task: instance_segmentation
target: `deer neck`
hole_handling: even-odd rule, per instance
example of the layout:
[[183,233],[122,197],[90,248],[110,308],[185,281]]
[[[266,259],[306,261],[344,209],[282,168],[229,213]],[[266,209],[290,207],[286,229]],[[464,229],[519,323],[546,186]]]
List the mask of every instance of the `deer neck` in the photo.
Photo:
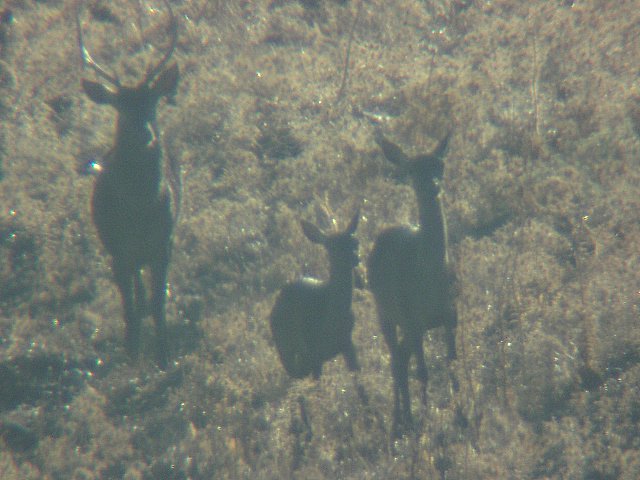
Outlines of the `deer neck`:
[[152,122],[145,122],[135,121],[123,115],[119,115],[117,120],[115,138],[116,149],[120,151],[126,156],[128,151],[139,155],[143,152],[159,150],[160,146],[159,141],[159,137],[152,126]]
[[421,243],[429,255],[433,258],[442,259],[445,265],[449,264],[448,253],[448,239],[446,219],[443,208],[442,201],[442,193],[438,187],[432,184],[428,188],[424,189],[416,188],[416,192],[418,203],[420,222],[419,234]]
[[115,151],[115,161],[121,161],[130,168],[145,171],[159,169],[159,164],[161,157],[159,137],[155,133],[149,122],[142,123],[138,122],[127,121],[123,116],[119,116],[116,127],[114,152]]
[[138,208],[147,208],[147,201],[155,201],[161,188],[162,180],[161,150],[157,137],[153,135],[152,130],[146,126],[127,125],[119,119],[116,131],[116,140],[105,167],[109,172],[108,176],[115,180],[112,187],[117,190],[120,197]]
[[336,265],[337,262],[331,262],[329,279],[326,285],[333,297],[336,305],[341,306],[345,305],[350,306],[352,299],[353,274],[351,265]]

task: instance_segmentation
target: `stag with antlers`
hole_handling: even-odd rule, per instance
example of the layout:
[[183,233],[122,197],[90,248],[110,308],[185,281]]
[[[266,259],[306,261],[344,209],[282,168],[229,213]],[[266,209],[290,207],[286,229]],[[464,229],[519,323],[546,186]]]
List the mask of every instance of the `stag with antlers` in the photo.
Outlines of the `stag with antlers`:
[[[167,65],[175,49],[177,38],[177,22],[169,3],[164,1],[170,18],[169,27],[171,41],[162,58],[155,64],[150,65],[141,81],[133,86],[123,86],[117,76],[109,73],[96,62],[84,45],[79,10],[76,16],[78,42],[83,63],[90,68],[109,85],[86,79],[82,79],[82,87],[86,95],[95,103],[112,105],[117,111],[114,144],[103,159],[103,167],[96,180],[92,200],[92,217],[100,239],[111,257],[114,279],[121,295],[126,329],[125,340],[127,352],[135,359],[140,348],[142,319],[149,308],[156,325],[157,341],[157,365],[166,370],[169,359],[165,308],[168,268],[171,255],[173,230],[177,220],[181,192],[180,169],[178,164],[164,153],[161,135],[156,120],[156,106],[163,96],[172,104],[179,79],[179,69],[176,63]],[[146,302],[142,271],[147,266],[150,272],[151,303]]]

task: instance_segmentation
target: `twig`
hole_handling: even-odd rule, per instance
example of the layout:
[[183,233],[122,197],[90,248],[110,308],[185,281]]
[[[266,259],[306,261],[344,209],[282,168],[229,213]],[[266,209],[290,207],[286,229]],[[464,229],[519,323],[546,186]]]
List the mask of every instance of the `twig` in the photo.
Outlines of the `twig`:
[[352,23],[346,48],[345,59],[341,84],[336,97],[336,104],[341,101],[345,93],[348,77],[348,73],[350,58],[351,47],[355,30],[356,25],[361,13],[363,2],[363,0],[360,0],[358,4],[357,10]]

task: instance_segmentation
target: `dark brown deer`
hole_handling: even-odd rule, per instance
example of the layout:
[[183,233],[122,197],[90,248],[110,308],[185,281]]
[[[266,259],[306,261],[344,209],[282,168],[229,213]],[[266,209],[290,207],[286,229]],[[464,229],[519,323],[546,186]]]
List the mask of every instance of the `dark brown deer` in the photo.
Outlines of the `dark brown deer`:
[[369,286],[375,297],[379,322],[391,355],[391,363],[394,386],[394,404],[392,434],[396,438],[402,435],[402,430],[412,425],[411,409],[408,382],[408,365],[411,356],[415,354],[417,365],[417,376],[422,384],[423,399],[426,403],[426,388],[428,376],[423,351],[423,336],[426,330],[441,326],[445,327],[449,359],[455,359],[455,329],[457,322],[457,315],[452,296],[453,274],[448,261],[446,223],[441,203],[439,183],[444,169],[443,158],[447,150],[449,134],[442,140],[431,154],[408,158],[399,147],[378,134],[376,140],[387,159],[409,173],[417,197],[420,220],[419,228],[393,227],[382,232],[378,237],[368,261],[368,272]]
[[133,86],[122,85],[117,77],[109,73],[95,61],[84,46],[78,11],[76,16],[78,41],[84,66],[88,65],[112,87],[83,78],[82,86],[87,96],[96,103],[112,105],[117,111],[114,144],[104,158],[103,167],[96,180],[92,200],[92,217],[103,245],[112,258],[112,268],[115,282],[121,294],[126,329],[125,338],[126,349],[132,358],[137,358],[141,339],[141,323],[147,309],[141,271],[146,266],[150,271],[150,310],[156,326],[158,367],[167,369],[169,356],[165,309],[167,273],[171,255],[173,230],[177,219],[181,193],[180,166],[163,153],[162,141],[156,121],[156,108],[160,98],[165,97],[173,104],[179,78],[178,64],[167,66],[177,43],[177,23],[170,6],[165,0],[170,19],[170,43],[162,58],[154,65],[150,65],[141,81]]
[[357,211],[346,229],[342,232],[331,234],[324,234],[314,225],[305,221],[301,221],[303,231],[308,239],[324,246],[329,257],[330,269],[329,281],[324,282],[307,278],[288,284],[282,288],[271,313],[270,320],[272,334],[282,363],[289,375],[295,378],[303,378],[311,374],[314,379],[320,379],[323,363],[342,353],[350,372],[359,368],[351,335],[354,324],[354,317],[351,307],[352,302],[353,270],[359,263],[358,251],[358,241],[353,237],[360,217]]

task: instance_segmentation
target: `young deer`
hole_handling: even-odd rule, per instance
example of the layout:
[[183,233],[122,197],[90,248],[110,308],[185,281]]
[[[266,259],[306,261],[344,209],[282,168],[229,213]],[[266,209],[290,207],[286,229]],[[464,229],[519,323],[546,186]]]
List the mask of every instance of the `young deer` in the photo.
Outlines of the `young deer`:
[[378,237],[368,261],[369,286],[375,297],[380,325],[390,352],[394,389],[393,436],[400,437],[402,428],[412,424],[408,382],[408,365],[411,355],[415,353],[417,364],[417,375],[422,384],[423,401],[426,401],[427,370],[423,350],[423,336],[426,330],[441,326],[445,327],[449,359],[455,359],[455,329],[457,322],[457,315],[451,292],[453,276],[448,260],[446,223],[441,203],[439,182],[443,173],[443,158],[447,149],[449,135],[442,140],[431,154],[423,155],[410,159],[398,147],[379,134],[375,140],[389,161],[408,171],[412,179],[418,202],[420,221],[420,228],[392,227],[382,232]]
[[353,280],[353,269],[359,262],[357,251],[359,242],[353,237],[360,217],[357,211],[344,231],[333,234],[324,234],[314,225],[305,221],[300,221],[303,231],[308,239],[324,246],[329,256],[330,268],[329,280],[325,282],[307,278],[288,284],[282,288],[270,316],[271,331],[282,363],[289,375],[295,378],[303,378],[310,374],[316,379],[320,379],[323,363],[341,353],[350,371],[359,369],[351,334],[354,324],[354,316],[351,309]]
[[126,330],[125,338],[126,348],[132,358],[137,358],[140,343],[142,318],[146,312],[145,294],[141,274],[142,267],[150,267],[151,299],[150,310],[156,325],[157,339],[157,363],[160,368],[166,369],[168,364],[168,342],[165,315],[166,279],[171,254],[172,234],[177,218],[181,192],[180,167],[175,161],[163,154],[160,133],[156,121],[156,107],[160,98],[165,97],[173,104],[179,78],[178,64],[166,66],[175,48],[177,39],[177,24],[170,5],[164,0],[170,16],[171,42],[162,59],[154,66],[149,66],[142,80],[135,86],[123,86],[117,77],[106,72],[92,57],[84,46],[78,11],[76,18],[78,42],[84,66],[88,64],[96,73],[110,84],[112,89],[98,82],[82,79],[82,86],[87,96],[95,103],[112,105],[117,112],[114,144],[104,158],[103,167],[96,180],[92,200],[92,217],[103,245],[112,258],[112,266],[115,282],[121,294]]

